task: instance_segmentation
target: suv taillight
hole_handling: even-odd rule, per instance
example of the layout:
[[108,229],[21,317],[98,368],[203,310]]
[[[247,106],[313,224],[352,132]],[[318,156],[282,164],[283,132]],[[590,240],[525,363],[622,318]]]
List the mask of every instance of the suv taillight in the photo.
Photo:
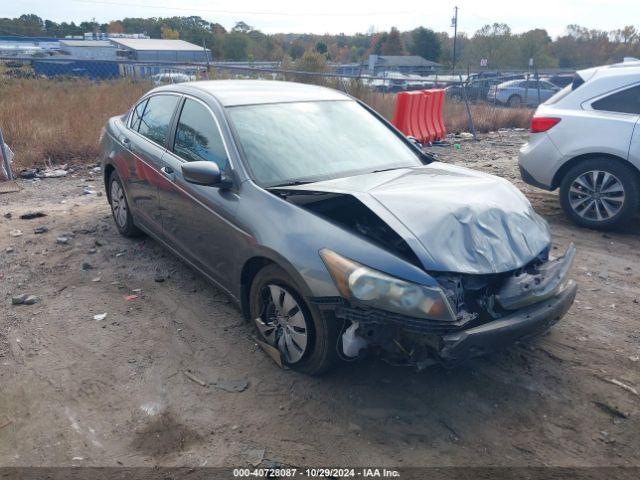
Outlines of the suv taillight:
[[556,117],[536,117],[534,116],[531,121],[531,133],[541,133],[547,131],[553,127],[561,121],[561,119]]

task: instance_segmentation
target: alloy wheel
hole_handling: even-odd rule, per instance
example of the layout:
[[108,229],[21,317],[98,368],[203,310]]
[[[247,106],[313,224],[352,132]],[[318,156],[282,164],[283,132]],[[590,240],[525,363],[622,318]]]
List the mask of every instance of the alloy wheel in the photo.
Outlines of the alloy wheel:
[[623,207],[625,199],[625,191],[622,182],[614,175],[608,172],[599,170],[592,170],[581,174],[572,183],[569,189],[569,203],[573,211],[579,216],[585,219],[593,221],[605,221],[617,215]]
[[302,359],[307,349],[308,341],[308,327],[304,312],[292,294],[280,285],[268,284],[262,290],[261,295],[263,303],[262,314],[256,320],[257,327],[266,342],[277,348],[289,364],[297,363]]
[[125,228],[127,220],[127,206],[126,201],[123,190],[121,186],[116,180],[111,183],[111,206],[114,218],[119,227]]

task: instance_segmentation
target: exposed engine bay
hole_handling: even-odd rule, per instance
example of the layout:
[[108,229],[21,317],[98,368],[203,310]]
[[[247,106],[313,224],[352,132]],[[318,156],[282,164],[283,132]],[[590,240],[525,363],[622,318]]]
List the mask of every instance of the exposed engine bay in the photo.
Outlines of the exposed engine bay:
[[279,195],[283,196],[289,201],[308,210],[353,232],[364,237],[395,254],[401,258],[421,268],[420,262],[405,240],[365,205],[353,196],[347,194],[322,192],[288,191],[284,192],[278,191]]

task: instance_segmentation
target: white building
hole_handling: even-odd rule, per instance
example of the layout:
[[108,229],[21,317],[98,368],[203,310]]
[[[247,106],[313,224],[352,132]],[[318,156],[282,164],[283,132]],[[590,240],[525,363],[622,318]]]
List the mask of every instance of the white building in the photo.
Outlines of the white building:
[[138,61],[155,62],[180,62],[184,63],[199,62],[203,63],[211,59],[211,52],[201,46],[177,39],[137,39],[111,38],[110,41],[117,46],[120,51],[118,55],[122,58]]
[[63,53],[68,55],[75,59],[90,60],[117,60],[116,52],[118,47],[108,40],[68,40],[60,40],[60,48]]

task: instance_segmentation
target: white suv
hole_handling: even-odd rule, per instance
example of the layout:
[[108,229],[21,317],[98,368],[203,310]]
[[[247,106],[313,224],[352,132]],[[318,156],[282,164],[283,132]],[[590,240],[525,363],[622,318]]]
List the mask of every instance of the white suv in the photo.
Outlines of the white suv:
[[613,65],[577,71],[574,81],[538,108],[532,120],[529,142],[520,149],[519,165],[523,180],[531,185],[550,190],[560,187],[560,202],[565,212],[575,223],[586,227],[603,229],[616,227],[628,222],[638,209],[640,196],[640,61],[635,60]]

